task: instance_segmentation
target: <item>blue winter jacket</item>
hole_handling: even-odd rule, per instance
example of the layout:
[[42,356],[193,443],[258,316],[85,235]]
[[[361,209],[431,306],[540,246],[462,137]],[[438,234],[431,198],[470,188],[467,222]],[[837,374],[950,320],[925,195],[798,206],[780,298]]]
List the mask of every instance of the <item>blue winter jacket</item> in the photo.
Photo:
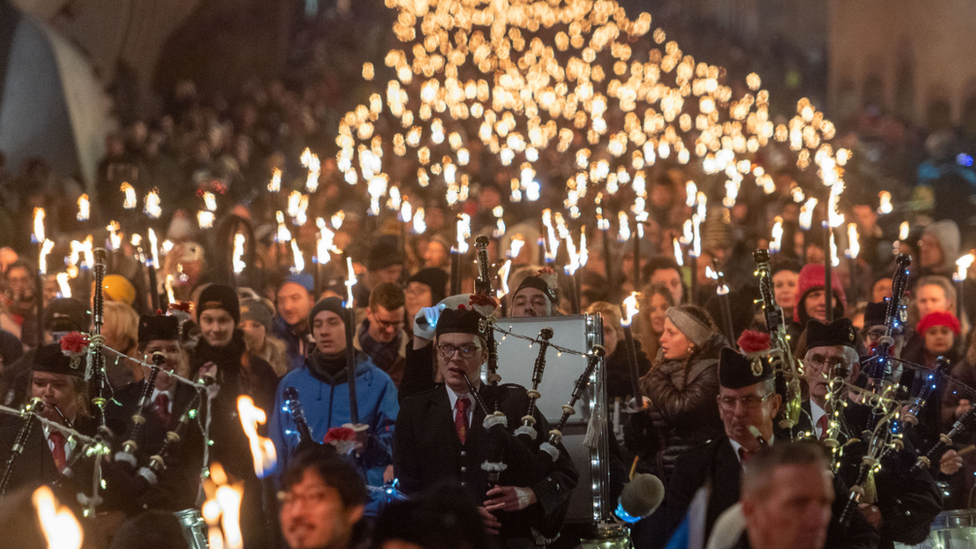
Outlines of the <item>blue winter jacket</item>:
[[[299,435],[283,397],[284,389],[294,387],[297,391],[313,440],[321,444],[329,428],[338,427],[351,422],[348,381],[332,385],[312,375],[307,363],[284,376],[278,386],[274,410],[269,427],[269,437],[273,441],[277,454],[276,480],[282,475],[299,442]],[[369,426],[369,440],[364,452],[357,461],[356,465],[369,486],[383,486],[383,474],[386,467],[392,463],[392,445],[394,425],[399,409],[396,387],[388,374],[375,366],[365,354],[357,352],[356,388],[359,422]],[[371,490],[371,499],[366,513],[376,512],[385,497],[381,492]]]

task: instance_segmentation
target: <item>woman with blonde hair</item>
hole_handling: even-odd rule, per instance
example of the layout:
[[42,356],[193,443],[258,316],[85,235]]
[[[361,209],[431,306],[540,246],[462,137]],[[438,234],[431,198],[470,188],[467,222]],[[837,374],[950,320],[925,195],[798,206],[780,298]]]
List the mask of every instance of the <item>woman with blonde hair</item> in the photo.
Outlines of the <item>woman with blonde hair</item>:
[[[121,301],[113,301],[105,300],[104,305],[104,319],[102,327],[102,333],[105,337],[105,345],[127,357],[137,359],[138,327],[139,319],[138,315],[132,307]],[[116,388],[144,379],[144,373],[142,367],[137,363],[109,351],[106,355],[106,369],[111,386]]]

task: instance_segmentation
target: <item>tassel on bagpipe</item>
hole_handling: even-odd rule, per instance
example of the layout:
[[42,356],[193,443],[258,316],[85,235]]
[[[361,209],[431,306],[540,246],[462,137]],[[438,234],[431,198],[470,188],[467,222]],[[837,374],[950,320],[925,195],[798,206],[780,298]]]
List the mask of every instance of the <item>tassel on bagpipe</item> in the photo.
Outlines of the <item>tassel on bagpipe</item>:
[[540,348],[532,374],[532,388],[527,391],[529,401],[526,413],[521,419],[522,425],[515,432],[516,436],[528,445],[534,443],[538,435],[534,427],[536,421],[534,417],[537,399],[541,397],[538,389],[543,377],[546,365],[546,353],[550,345],[550,341],[554,334],[551,327],[543,327],[539,333],[539,341]]
[[844,509],[840,517],[840,522],[845,528],[850,525],[851,518],[858,508],[859,503],[874,503],[865,500],[866,492],[865,488],[871,475],[875,473],[881,465],[882,458],[892,451],[900,451],[904,449],[904,444],[902,440],[902,422],[898,420],[901,409],[900,402],[889,397],[894,388],[888,387],[883,394],[877,397],[877,402],[873,408],[872,414],[879,414],[880,418],[876,423],[873,430],[865,432],[867,443],[867,450],[861,459],[861,463],[857,479],[852,487]]

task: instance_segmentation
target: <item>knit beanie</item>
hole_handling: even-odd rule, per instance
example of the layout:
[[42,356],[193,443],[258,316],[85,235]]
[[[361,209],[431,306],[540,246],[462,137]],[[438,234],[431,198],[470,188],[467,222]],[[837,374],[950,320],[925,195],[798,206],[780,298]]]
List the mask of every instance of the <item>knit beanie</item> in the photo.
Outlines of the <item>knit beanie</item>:
[[336,297],[328,297],[318,301],[311,310],[308,317],[308,325],[313,327],[315,318],[320,312],[327,311],[333,312],[341,318],[344,318],[344,310],[341,299]]
[[201,292],[196,305],[196,313],[198,318],[201,313],[207,310],[220,309],[227,311],[233,318],[235,325],[240,323],[240,304],[239,299],[235,290],[229,286],[217,284],[213,284],[208,286]]
[[[801,322],[800,313],[800,307],[809,292],[816,290],[823,290],[825,286],[825,270],[823,264],[807,264],[800,271],[798,281],[794,307],[793,318],[794,322]],[[839,276],[832,276],[831,283],[833,293],[837,298],[842,309],[846,309],[847,305],[846,296]]]
[[938,326],[944,326],[950,328],[957,337],[961,334],[961,329],[960,322],[956,316],[950,312],[944,311],[938,311],[929,313],[919,321],[916,327],[916,332],[923,336],[933,327]]
[[437,303],[445,298],[445,287],[448,281],[448,273],[439,268],[426,268],[420,270],[408,279],[407,283],[416,282],[426,285],[431,289],[432,297],[432,303]]
[[119,301],[131,306],[134,302],[136,297],[136,290],[130,281],[121,275],[114,274],[104,276],[102,287],[104,295],[111,301]]
[[266,330],[271,330],[273,312],[263,301],[251,299],[247,299],[241,302],[241,321],[254,321],[264,326]]

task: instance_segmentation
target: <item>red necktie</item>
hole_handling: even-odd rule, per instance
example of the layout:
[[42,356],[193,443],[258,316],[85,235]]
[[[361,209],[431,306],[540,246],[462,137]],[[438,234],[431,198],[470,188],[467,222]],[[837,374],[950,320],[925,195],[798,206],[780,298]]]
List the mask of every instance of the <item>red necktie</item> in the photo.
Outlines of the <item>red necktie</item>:
[[59,431],[55,430],[50,433],[48,438],[53,443],[54,447],[52,451],[52,456],[54,460],[55,464],[59,471],[63,471],[67,464],[65,446],[66,440],[63,434]]
[[823,441],[827,439],[828,433],[828,427],[829,421],[828,416],[825,414],[818,419],[817,426],[821,433],[818,440]]
[[752,458],[753,452],[748,451],[743,447],[738,448],[738,453],[740,461],[743,466],[747,464],[747,462]]
[[466,397],[459,397],[456,402],[455,409],[456,409],[455,426],[460,440],[464,445],[469,426],[466,412],[470,403]]
[[154,411],[157,416],[165,425],[169,424],[170,417],[169,406],[169,396],[165,393],[159,393],[154,402]]

